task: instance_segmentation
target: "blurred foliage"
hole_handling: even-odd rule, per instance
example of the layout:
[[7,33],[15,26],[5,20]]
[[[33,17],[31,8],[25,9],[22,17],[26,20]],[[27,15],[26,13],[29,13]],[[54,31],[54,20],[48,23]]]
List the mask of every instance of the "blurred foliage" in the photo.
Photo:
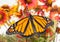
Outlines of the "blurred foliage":
[[[16,35],[7,35],[3,36],[5,35],[0,35],[0,42],[51,42],[46,40],[48,40],[48,38],[47,38],[43,35],[41,35],[38,39],[37,37],[25,38],[17,38]],[[54,37],[53,36],[53,38],[54,38]]]
[[17,38],[14,36],[9,36],[5,35],[7,36],[0,35],[0,42],[17,42]]

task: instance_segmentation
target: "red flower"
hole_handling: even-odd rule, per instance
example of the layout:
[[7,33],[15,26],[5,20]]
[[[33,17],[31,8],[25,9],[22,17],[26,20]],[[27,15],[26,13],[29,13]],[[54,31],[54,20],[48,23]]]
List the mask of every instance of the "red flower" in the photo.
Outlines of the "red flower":
[[52,30],[49,28],[48,28],[46,29],[46,33],[48,33]]
[[21,18],[23,14],[22,15],[22,11],[18,12],[17,12],[13,15],[15,15],[19,18]]
[[59,15],[55,17],[55,20],[60,21],[60,16]]
[[51,20],[52,18],[52,21],[55,17],[56,13],[57,12],[54,11],[50,12],[50,16],[49,16]]
[[54,34],[50,28],[48,28],[47,30],[46,28],[46,32],[45,36],[48,37],[50,34],[50,37],[54,35],[52,34]]
[[16,34],[17,39],[18,38],[22,38],[22,36],[18,34]]
[[52,2],[55,2],[55,0],[40,0],[41,3],[42,1],[45,5],[49,6],[52,6]]
[[44,11],[40,10],[36,12],[38,13],[37,14],[41,16],[44,16]]
[[59,15],[56,11],[54,12],[50,12],[50,19],[51,19],[54,20],[52,19],[59,21],[60,21],[60,13]]
[[25,8],[27,4],[28,5],[28,9],[36,8],[37,6],[38,1],[37,3],[37,1],[39,0],[19,0],[20,3],[21,1],[22,6],[23,4]]
[[46,9],[49,8],[45,5],[41,6],[44,8],[42,9]]
[[3,10],[0,10],[0,25],[3,25],[8,19],[7,13]]
[[45,0],[41,0],[39,1],[45,3],[47,1]]

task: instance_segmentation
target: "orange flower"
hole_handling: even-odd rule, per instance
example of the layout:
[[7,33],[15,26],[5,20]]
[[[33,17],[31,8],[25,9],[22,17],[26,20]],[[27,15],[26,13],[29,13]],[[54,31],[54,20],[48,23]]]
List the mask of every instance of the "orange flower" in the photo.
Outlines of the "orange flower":
[[2,8],[7,12],[11,11],[10,10],[10,7],[8,5],[4,5],[0,7]]
[[6,12],[4,10],[0,10],[0,25],[2,25],[8,20],[8,16]]
[[16,12],[13,14],[19,18],[21,18],[23,14],[21,9],[20,12]]
[[28,5],[28,9],[32,9],[37,7],[38,2],[37,1],[39,0],[19,0],[17,1],[21,2],[22,6],[23,4],[25,8],[26,6],[27,5]]
[[15,13],[18,12],[18,5],[14,5],[10,8],[9,15],[10,16],[17,14]]

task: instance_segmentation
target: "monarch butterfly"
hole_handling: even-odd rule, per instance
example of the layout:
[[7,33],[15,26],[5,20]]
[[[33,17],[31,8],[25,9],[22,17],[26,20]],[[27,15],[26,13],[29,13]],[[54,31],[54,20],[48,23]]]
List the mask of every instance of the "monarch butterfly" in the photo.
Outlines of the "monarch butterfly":
[[34,15],[35,16],[30,15],[29,16],[22,19],[18,21],[14,24],[10,26],[8,30],[5,32],[9,35],[14,34],[19,34],[23,36],[24,37],[29,37],[35,34],[40,34],[46,31],[46,27],[47,29],[48,27],[53,25],[54,23],[48,18],[42,16]]

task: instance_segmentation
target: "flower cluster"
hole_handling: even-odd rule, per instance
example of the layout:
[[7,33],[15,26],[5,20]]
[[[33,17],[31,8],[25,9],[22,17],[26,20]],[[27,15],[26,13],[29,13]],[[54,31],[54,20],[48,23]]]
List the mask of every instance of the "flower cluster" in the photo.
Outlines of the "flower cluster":
[[[22,17],[23,18],[24,17],[23,14],[26,16],[27,15],[29,15],[25,12],[28,11],[33,15],[37,15],[35,14],[42,16],[48,17],[52,19],[53,21],[53,19],[59,21],[60,21],[60,7],[56,6],[58,5],[53,6],[53,3],[56,1],[54,0],[18,0],[17,5],[10,6],[8,5],[2,5],[0,9],[1,10],[2,9],[3,10],[4,10],[2,13],[5,14],[6,13],[8,16],[3,15],[6,16],[3,18],[1,18],[2,23],[4,18],[5,18],[5,17],[9,18],[10,20],[11,16],[15,15],[16,17],[21,18]],[[9,19],[5,19],[4,22],[6,20],[7,21]],[[1,11],[0,11],[0,15],[1,13]],[[22,9],[22,7],[23,7],[23,8]],[[19,8],[20,8],[20,9],[19,10]],[[1,16],[1,17],[2,17],[3,16]],[[1,23],[0,22],[0,24],[1,24]],[[3,13],[3,12],[4,12],[4,13]]]
[[22,11],[26,11],[26,8],[28,8],[28,10],[30,13],[35,15],[35,14],[47,17],[51,18],[53,21],[53,19],[59,21],[60,21],[59,17],[60,19],[60,14],[59,16],[60,12],[60,7],[59,7],[56,5],[53,6],[53,2],[54,4],[55,0],[18,0],[20,6],[23,6],[24,10]]

